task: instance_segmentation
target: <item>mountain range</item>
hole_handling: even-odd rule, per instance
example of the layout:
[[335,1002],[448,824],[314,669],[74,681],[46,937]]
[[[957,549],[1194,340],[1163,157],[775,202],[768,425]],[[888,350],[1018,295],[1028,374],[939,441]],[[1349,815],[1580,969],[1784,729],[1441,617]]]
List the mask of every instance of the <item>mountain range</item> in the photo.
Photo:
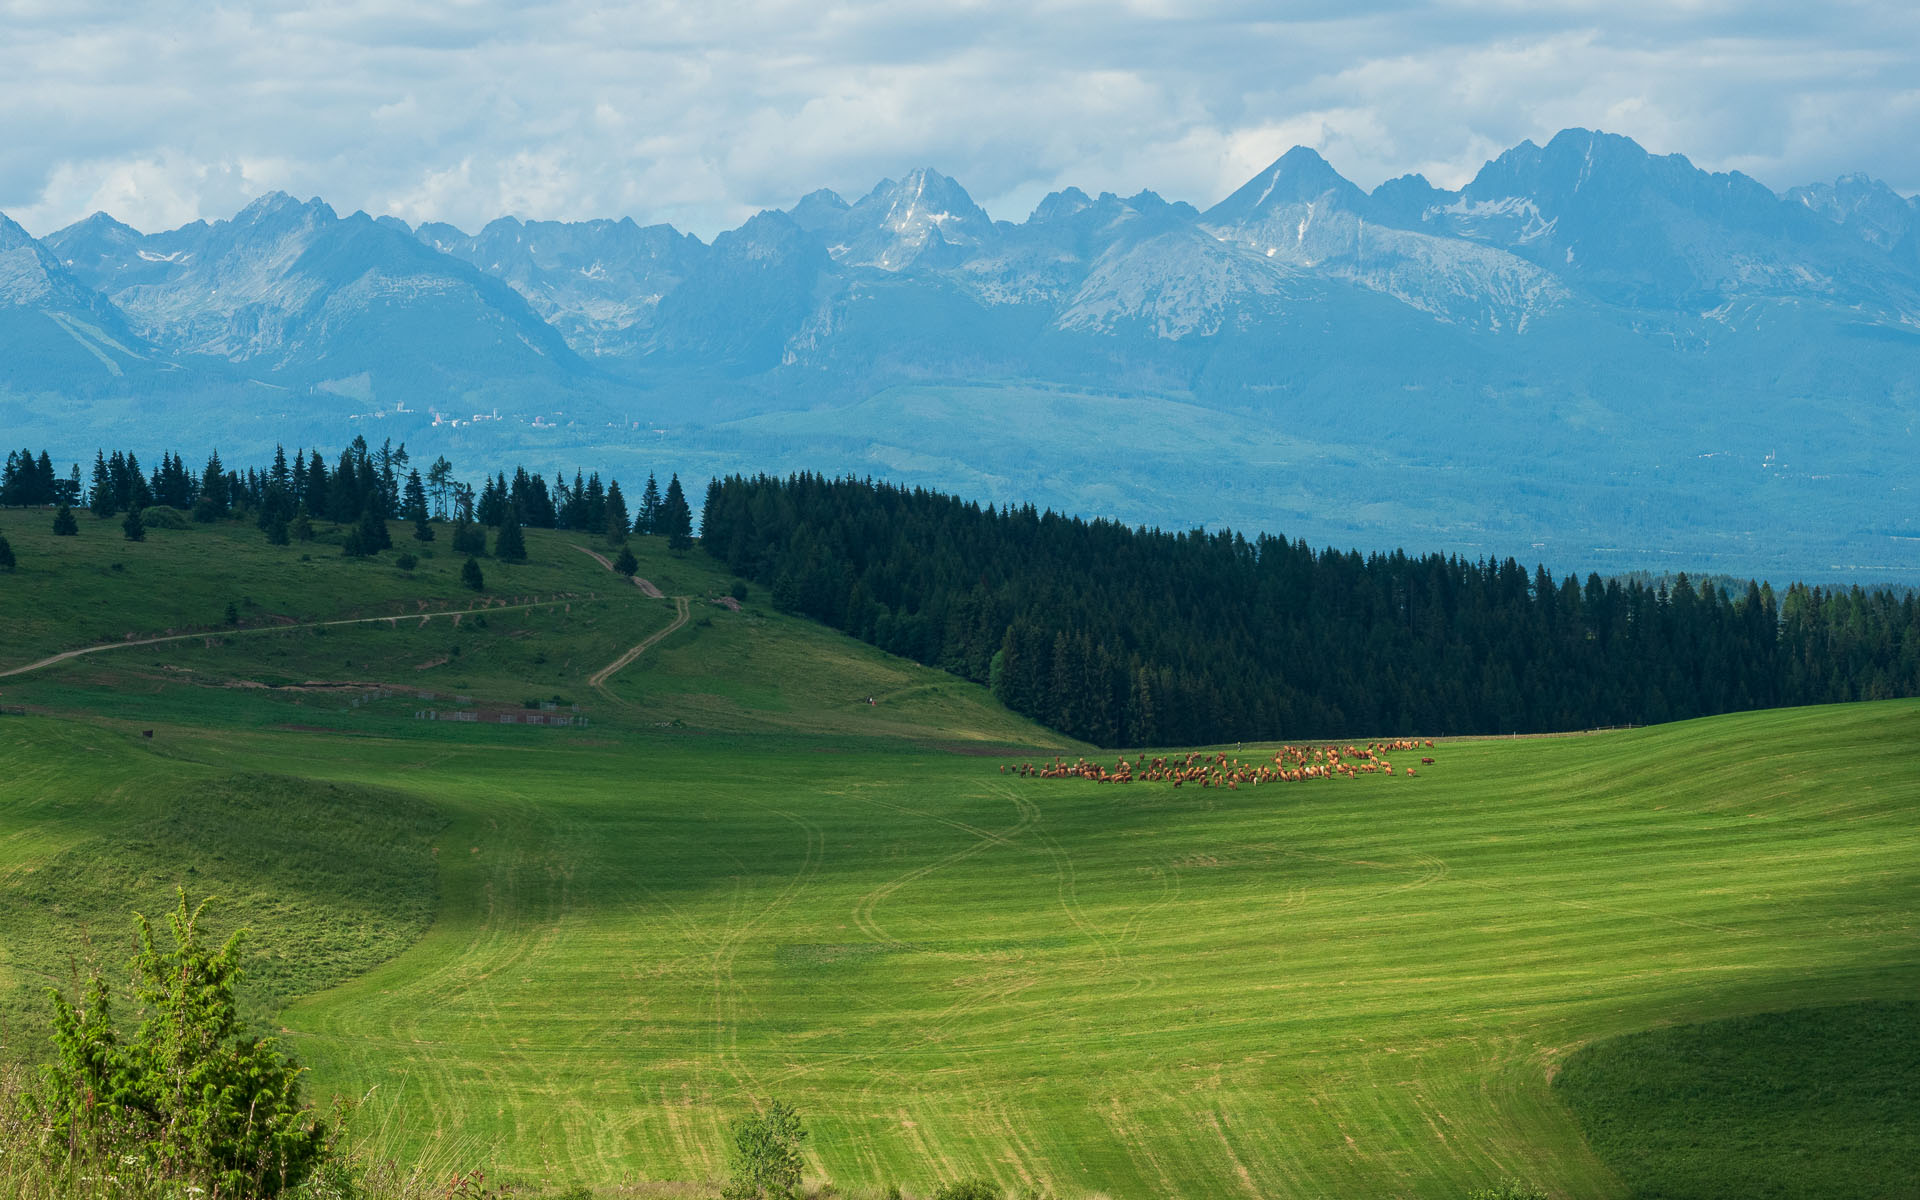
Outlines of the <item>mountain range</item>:
[[38,240],[0,216],[0,425],[90,458],[95,444],[184,445],[214,436],[227,456],[289,437],[341,442],[359,428],[457,448],[477,464],[521,458],[546,466],[642,460],[685,472],[796,468],[882,473],[999,502],[1027,501],[1149,524],[1229,524],[1374,547],[1404,544],[1532,554],[1576,566],[1699,560],[1704,566],[1920,570],[1914,418],[1920,407],[1920,204],[1861,174],[1778,194],[1740,173],[1711,173],[1611,134],[1571,130],[1502,153],[1457,191],[1409,175],[1363,191],[1310,149],[1295,148],[1206,210],[1155,195],[1055,191],[1019,224],[991,219],[955,180],[923,167],[851,201],[822,189],[705,242],[661,224],[496,220],[477,232],[354,214],[272,193],[227,220],[145,235],[101,213]]

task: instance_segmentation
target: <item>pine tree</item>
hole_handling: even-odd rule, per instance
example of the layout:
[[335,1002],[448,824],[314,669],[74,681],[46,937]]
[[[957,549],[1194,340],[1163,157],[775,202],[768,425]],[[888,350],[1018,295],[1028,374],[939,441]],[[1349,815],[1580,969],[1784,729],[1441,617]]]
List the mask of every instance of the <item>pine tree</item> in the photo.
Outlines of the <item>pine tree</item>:
[[655,522],[656,532],[666,536],[669,549],[681,551],[691,548],[693,543],[691,513],[676,473],[672,476]]
[[114,481],[103,452],[97,451],[89,492],[89,509],[98,518],[110,517],[117,509]]
[[616,479],[609,484],[605,500],[604,531],[610,543],[624,543],[630,528],[630,515],[619,484]]
[[519,563],[526,561],[527,555],[515,504],[509,502],[503,506],[503,516],[493,555],[502,561]]
[[631,577],[636,573],[638,564],[629,547],[623,546],[613,565],[615,572],[625,577]]
[[139,508],[129,508],[122,525],[124,538],[129,541],[139,542],[144,541],[146,534],[145,526]]
[[464,518],[460,518],[455,521],[452,532],[451,545],[454,552],[459,554],[480,555],[486,553],[486,539],[482,527]]
[[369,557],[391,547],[391,537],[385,520],[378,510],[377,499],[371,497],[354,529],[349,535],[343,547],[343,554],[358,557]]
[[643,493],[639,512],[634,525],[634,533],[650,536],[660,531],[656,528],[661,502],[661,493],[654,475],[650,472]]
[[427,542],[434,540],[434,532],[429,522],[429,513],[426,494],[419,472],[413,469],[409,474],[404,493],[402,517],[414,521],[413,538],[418,541]]
[[468,556],[461,570],[461,580],[464,586],[476,591],[484,590],[484,579],[480,566],[474,557]]
[[58,536],[75,536],[79,533],[78,525],[69,505],[62,503],[55,516],[53,524],[53,533]]

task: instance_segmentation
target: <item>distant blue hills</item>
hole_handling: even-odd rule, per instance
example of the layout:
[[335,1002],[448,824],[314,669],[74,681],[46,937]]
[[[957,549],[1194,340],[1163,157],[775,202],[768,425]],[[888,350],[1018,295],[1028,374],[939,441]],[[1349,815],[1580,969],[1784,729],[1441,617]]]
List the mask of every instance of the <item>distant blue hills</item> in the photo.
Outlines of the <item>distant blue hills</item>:
[[658,224],[497,220],[474,234],[267,195],[227,220],[144,234],[101,213],[38,240],[0,216],[0,439],[87,457],[101,444],[257,455],[280,439],[336,445],[357,433],[405,441],[475,468],[503,463],[702,473],[800,469],[882,475],[999,503],[1026,503],[1159,526],[1226,525],[1372,549],[1400,545],[1537,559],[1568,570],[1655,567],[1913,579],[1920,570],[1920,204],[1860,174],[1777,194],[1741,173],[1710,173],[1612,134],[1570,130],[1505,152],[1456,192],[1411,175],[1363,191],[1310,149],[1295,148],[1207,210],[1156,196],[1053,192],[1020,224],[991,219],[955,180],[923,167],[852,200],[821,190],[706,242]]

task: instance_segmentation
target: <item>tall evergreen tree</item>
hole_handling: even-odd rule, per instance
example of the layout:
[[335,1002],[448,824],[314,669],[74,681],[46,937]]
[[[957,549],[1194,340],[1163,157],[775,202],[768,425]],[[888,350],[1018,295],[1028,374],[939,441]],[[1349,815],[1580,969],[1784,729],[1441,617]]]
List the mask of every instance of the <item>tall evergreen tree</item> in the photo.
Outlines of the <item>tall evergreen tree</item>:
[[141,510],[137,508],[129,508],[122,524],[124,538],[129,541],[140,542],[145,540],[146,532]]
[[63,503],[59,507],[53,522],[52,531],[57,536],[76,536],[79,531],[78,524],[75,519],[69,505]]
[[311,450],[306,469],[306,477],[301,492],[301,502],[309,518],[330,512],[329,486],[331,481],[319,449]]
[[614,480],[608,486],[605,502],[605,511],[603,529],[610,542],[623,544],[626,540],[630,526],[629,512],[618,481]]
[[691,512],[676,473],[671,478],[656,519],[656,532],[666,535],[669,548],[676,551],[689,549],[693,545]]
[[527,554],[515,504],[509,503],[504,506],[503,518],[495,545],[494,556],[503,562],[526,562]]
[[98,518],[110,517],[117,509],[117,498],[113,478],[109,471],[104,452],[97,451],[89,492],[89,510]]
[[659,532],[656,527],[661,503],[661,494],[654,474],[650,472],[644,489],[638,514],[635,521],[634,532],[643,535],[652,535]]
[[413,535],[416,540],[426,542],[434,540],[434,532],[429,522],[430,518],[426,492],[417,468],[409,472],[405,487],[401,518],[413,521],[414,525]]

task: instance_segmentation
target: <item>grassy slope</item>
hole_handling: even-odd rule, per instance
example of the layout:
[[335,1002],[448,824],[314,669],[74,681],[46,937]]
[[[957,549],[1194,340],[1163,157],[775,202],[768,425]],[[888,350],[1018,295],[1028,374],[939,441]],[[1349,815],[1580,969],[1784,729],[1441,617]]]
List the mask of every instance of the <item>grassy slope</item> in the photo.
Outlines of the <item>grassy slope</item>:
[[1648,1200],[1806,1200],[1829,1196],[1912,1200],[1920,1188],[1920,1003],[1910,1001],[1802,1009],[1631,1034],[1591,1046],[1572,1057],[1556,1081],[1597,1150],[1628,1184],[1634,1196]]
[[[407,952],[283,1012],[323,1086],[373,1095],[370,1117],[397,1148],[544,1178],[697,1177],[718,1169],[724,1124],[756,1095],[794,1099],[815,1131],[814,1169],[846,1184],[931,1181],[965,1171],[1046,1180],[1066,1195],[1453,1195],[1507,1173],[1536,1178],[1566,1196],[1622,1194],[1549,1087],[1554,1070],[1583,1043],[1654,1026],[1804,1005],[1909,995],[1915,990],[1920,706],[1903,703],[1752,715],[1600,737],[1449,744],[1420,778],[1221,792],[1006,779],[986,759],[938,753],[915,743],[1043,739],[966,688],[750,606],[740,617],[714,608],[617,677],[587,731],[425,724],[405,697],[350,709],[340,694],[188,686],[271,667],[290,677],[382,679],[452,630],[378,629],[353,642],[287,635],[278,667],[242,638],[99,655],[0,686],[6,699],[81,717],[0,724],[0,868],[19,874],[128,827],[100,798],[263,774],[430,809],[439,874],[439,918]],[[501,696],[579,691],[593,659],[664,625],[665,603],[600,587],[597,598],[528,622],[463,623],[456,681]],[[584,594],[609,577],[555,538],[533,539],[554,590]],[[725,582],[648,544],[642,571],[684,594]],[[20,916],[0,920],[9,957],[29,939]],[[328,560],[336,581],[385,568]],[[153,743],[130,737],[128,719],[158,724]]]

